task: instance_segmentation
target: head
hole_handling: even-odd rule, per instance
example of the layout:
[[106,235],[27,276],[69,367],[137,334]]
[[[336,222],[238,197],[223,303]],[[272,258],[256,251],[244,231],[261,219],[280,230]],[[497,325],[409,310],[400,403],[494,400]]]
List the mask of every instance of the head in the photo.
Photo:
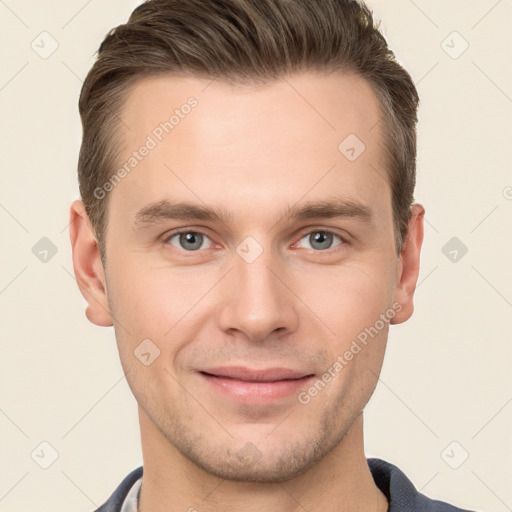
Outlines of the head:
[[131,90],[144,78],[181,73],[238,84],[257,85],[269,83],[289,74],[306,70],[328,73],[352,73],[364,79],[369,84],[379,103],[379,117],[375,123],[381,123],[384,166],[391,191],[394,233],[397,254],[401,252],[411,214],[416,174],[416,133],[418,94],[410,75],[396,60],[374,20],[371,12],[363,3],[345,0],[306,0],[288,1],[224,0],[213,2],[201,0],[157,0],[145,2],[135,9],[127,23],[111,30],[100,46],[97,58],[83,85],[78,105],[84,130],[78,165],[80,192],[97,237],[101,255],[105,262],[105,242],[108,220],[108,206],[111,189],[117,182],[116,174],[121,162],[120,155],[126,147],[123,131],[130,128],[123,123],[121,111]]
[[[79,105],[84,130],[78,169],[82,201],[73,205],[71,231],[75,270],[81,290],[88,301],[87,318],[99,325],[114,325],[122,364],[139,406],[142,429],[211,474],[243,480],[285,480],[306,471],[340,444],[373,393],[383,360],[389,325],[410,318],[422,239],[422,207],[414,202],[418,94],[409,75],[396,61],[367,8],[359,2],[343,0],[153,0],[138,6],[127,23],[112,30],[101,44],[96,61],[83,84]],[[298,393],[274,401],[258,403],[227,399],[205,379],[204,371],[221,366],[287,367],[310,376]],[[293,421],[280,421],[293,410]]]

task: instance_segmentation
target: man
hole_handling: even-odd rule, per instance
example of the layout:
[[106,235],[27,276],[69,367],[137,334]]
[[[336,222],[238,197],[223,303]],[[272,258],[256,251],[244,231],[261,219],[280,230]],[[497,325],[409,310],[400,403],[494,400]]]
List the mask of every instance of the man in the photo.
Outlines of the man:
[[364,4],[342,0],[156,0],[139,5],[128,21],[108,34],[84,83],[79,103],[84,132],[79,161],[80,200],[71,206],[71,237],[75,275],[87,303],[87,319],[100,326],[114,326],[122,366],[138,405],[144,464],[129,474],[99,511],[145,512],[178,511],[456,511],[461,509],[422,496],[398,468],[380,459],[366,459],[363,444],[363,410],[374,391],[382,365],[390,325],[404,322],[411,317],[422,242],[424,208],[414,200],[418,94],[409,74],[397,63]]

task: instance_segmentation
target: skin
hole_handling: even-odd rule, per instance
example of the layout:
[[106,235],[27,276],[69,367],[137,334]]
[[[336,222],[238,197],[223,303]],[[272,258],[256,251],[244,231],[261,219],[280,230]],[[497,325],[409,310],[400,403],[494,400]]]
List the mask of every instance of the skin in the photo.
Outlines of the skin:
[[[142,80],[128,96],[121,116],[125,124],[126,156],[142,145],[154,128],[193,95],[199,103],[109,194],[105,269],[102,265],[94,232],[80,200],[71,205],[71,237],[74,269],[79,286],[88,303],[86,315],[95,325],[114,325],[121,362],[138,405],[144,466],[139,511],[195,510],[209,511],[387,510],[387,501],[374,482],[366,462],[363,443],[363,409],[373,393],[383,364],[389,322],[306,404],[300,404],[295,393],[271,403],[253,405],[235,402],[208,386],[196,370],[205,366],[238,365],[254,368],[288,367],[321,377],[361,332],[397,303],[401,307],[389,323],[400,324],[411,317],[423,235],[424,207],[413,205],[407,240],[400,256],[395,253],[390,189],[382,155],[382,129],[377,98],[364,78],[349,75],[306,72],[259,87],[244,87],[187,76],[167,76]],[[164,219],[149,225],[135,226],[135,215],[141,208],[167,198],[227,209],[231,217],[226,222]],[[286,207],[334,197],[357,201],[371,208],[373,225],[360,218],[316,218],[297,221],[284,218]],[[348,134],[356,134],[367,148],[355,161],[349,161],[337,148]],[[133,353],[143,339],[151,339],[161,354],[147,367]],[[262,253],[249,264],[235,249],[250,235],[261,245]],[[203,245],[195,251],[172,232],[178,228],[204,232]],[[317,230],[335,233],[323,250],[313,238]],[[253,457],[239,458],[250,445]]]

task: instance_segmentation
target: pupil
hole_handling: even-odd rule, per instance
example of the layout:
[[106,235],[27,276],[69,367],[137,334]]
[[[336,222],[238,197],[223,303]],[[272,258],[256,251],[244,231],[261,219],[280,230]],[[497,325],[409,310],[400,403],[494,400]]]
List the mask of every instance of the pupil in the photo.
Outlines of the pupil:
[[193,246],[187,245],[189,246],[185,248],[194,250],[200,248],[202,240],[201,239],[202,235],[198,233],[184,233],[186,234],[182,234],[180,238],[180,242],[182,242],[182,245],[186,244],[190,244]]
[[330,239],[332,235],[324,232],[318,231],[320,232],[317,232],[313,235],[314,243],[319,243],[320,247],[316,248],[323,249],[329,248],[330,244]]

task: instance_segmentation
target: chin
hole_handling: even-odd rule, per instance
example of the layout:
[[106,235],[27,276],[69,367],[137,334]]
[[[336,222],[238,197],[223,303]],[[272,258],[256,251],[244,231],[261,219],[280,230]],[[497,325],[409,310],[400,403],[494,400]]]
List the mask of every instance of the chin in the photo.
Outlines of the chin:
[[184,455],[197,466],[207,473],[222,479],[239,482],[271,483],[288,481],[305,473],[325,456],[325,447],[321,450],[316,447],[315,443],[304,442],[286,446],[281,442],[278,447],[268,445],[260,451],[252,442],[246,442],[242,447],[235,451],[231,446],[222,447],[218,446],[214,449],[206,447],[200,452],[196,452],[197,444]]

